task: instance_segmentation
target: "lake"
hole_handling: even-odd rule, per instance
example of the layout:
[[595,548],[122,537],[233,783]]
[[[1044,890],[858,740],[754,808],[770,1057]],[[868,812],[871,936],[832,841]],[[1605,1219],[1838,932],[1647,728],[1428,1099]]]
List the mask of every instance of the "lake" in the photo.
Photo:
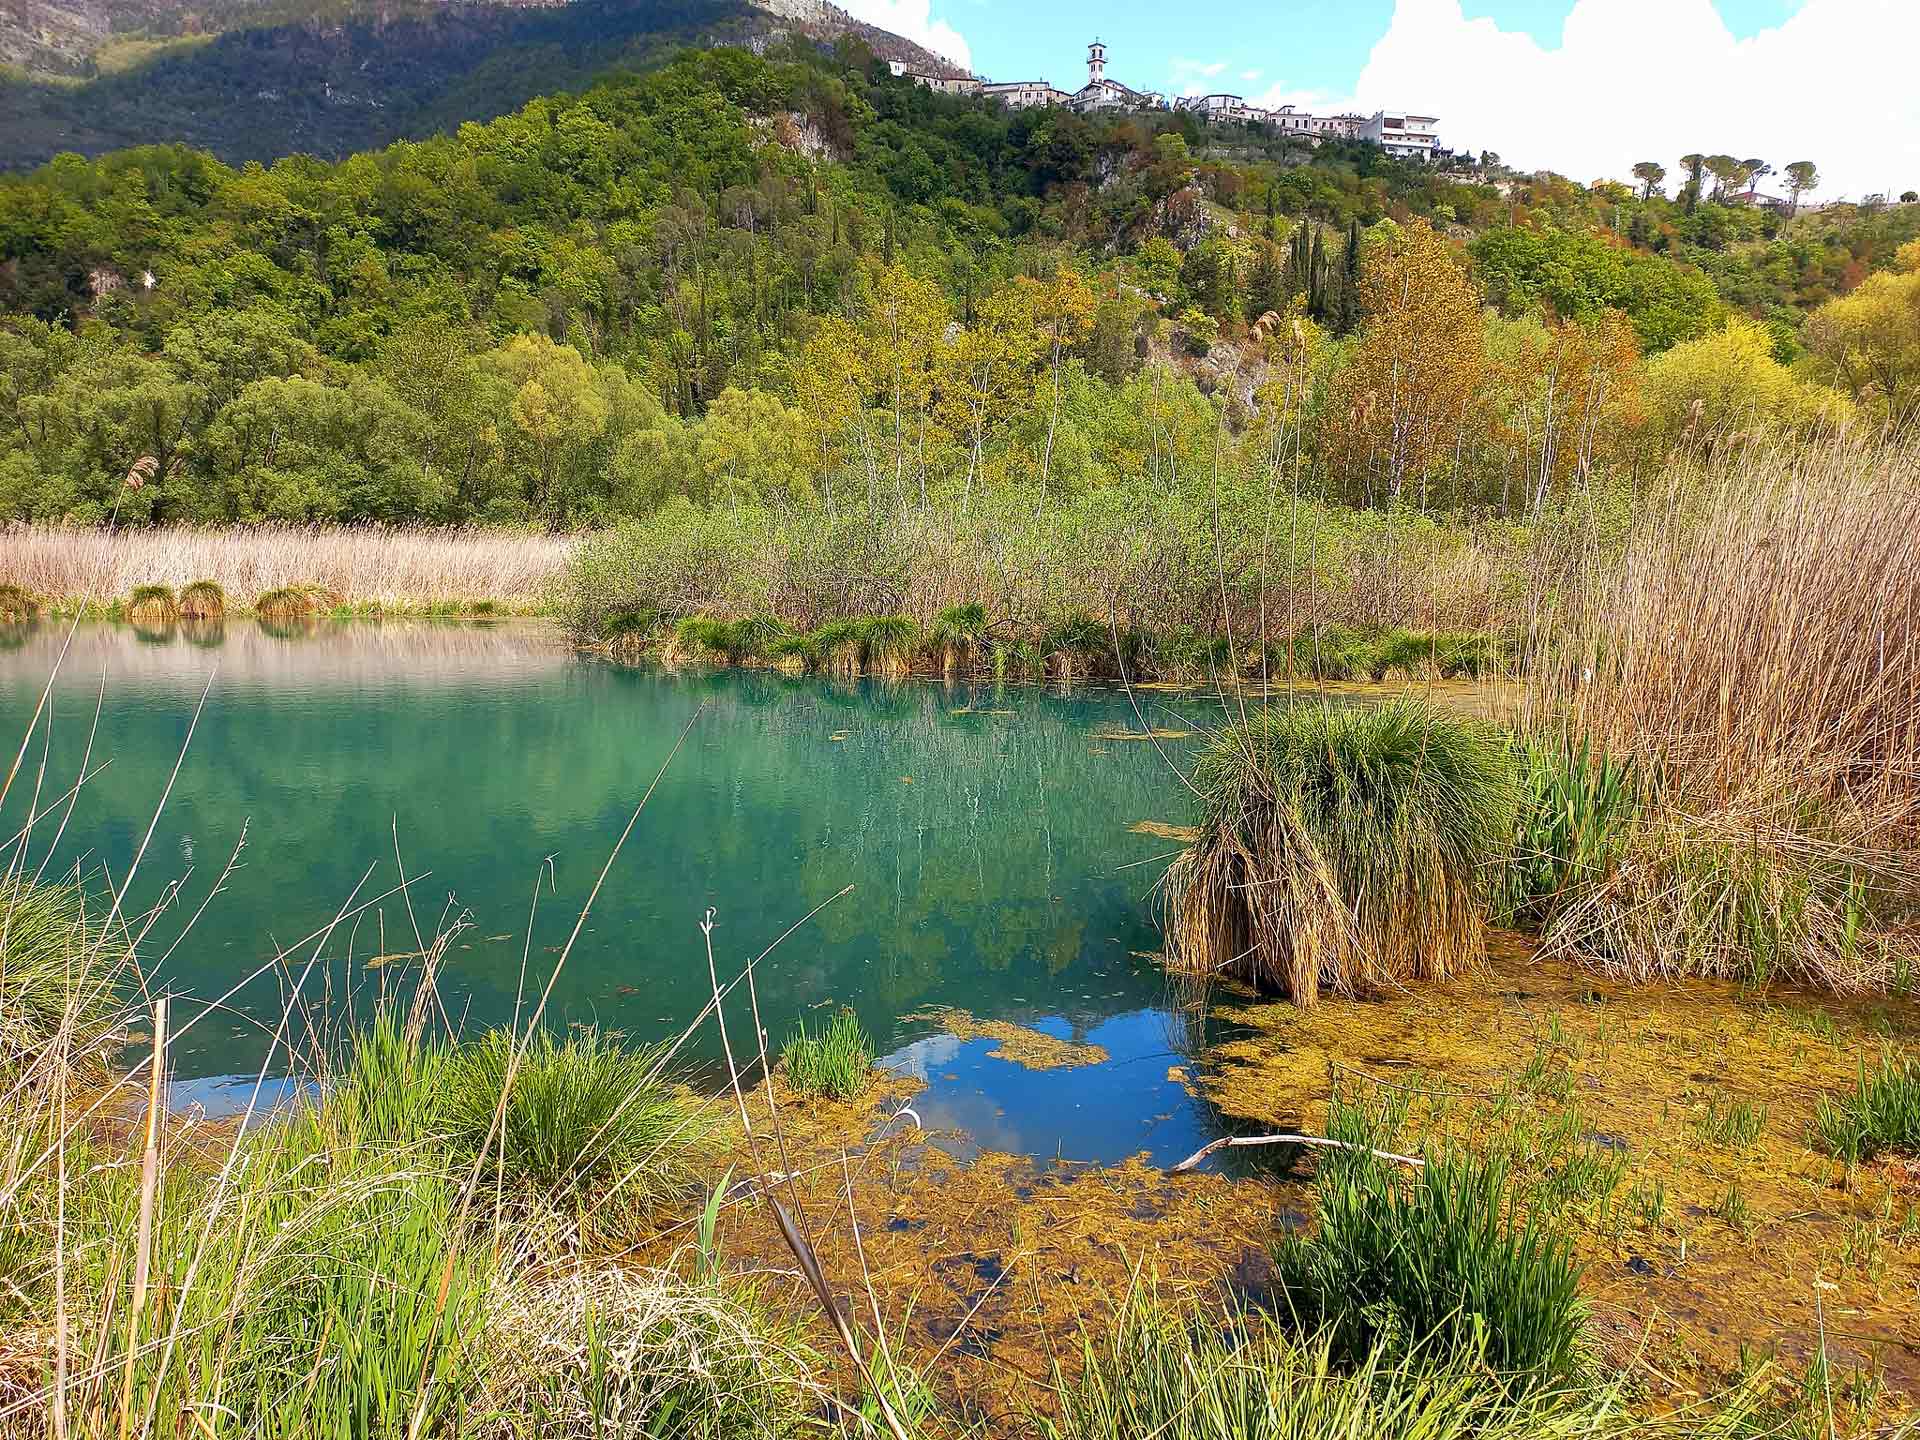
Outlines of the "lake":
[[[178,1095],[221,1109],[265,1061],[294,977],[305,973],[295,1025],[339,1029],[399,982],[416,939],[461,920],[438,985],[451,1021],[466,1032],[512,1020],[520,994],[544,985],[588,893],[639,799],[667,765],[555,986],[549,1016],[650,1042],[679,1033],[711,993],[700,921],[714,910],[713,949],[724,979],[823,904],[759,964],[759,1004],[776,1049],[801,1018],[817,1025],[849,1005],[876,1039],[887,1066],[925,1079],[916,1113],[970,1146],[1104,1164],[1142,1151],[1162,1163],[1182,1158],[1220,1130],[1170,1069],[1195,1063],[1198,1023],[1172,1001],[1157,963],[1150,891],[1178,842],[1130,829],[1139,822],[1189,823],[1191,799],[1155,745],[1123,736],[1140,725],[1126,696],[1110,691],[794,679],[760,672],[629,669],[575,656],[543,625],[398,622],[327,625],[290,635],[235,621],[198,635],[91,624],[76,632],[55,689],[51,738],[37,731],[3,816],[7,835],[23,824],[44,753],[43,810],[74,782],[104,680],[92,776],[46,873],[121,879],[152,819],[204,689],[206,704],[128,902],[137,913],[179,886],[142,948],[155,986],[180,994],[176,1025],[285,949],[289,958],[200,1018],[172,1049]],[[66,632],[45,624],[12,633],[0,655],[0,736],[17,748]],[[1015,1026],[1083,1046],[1068,1063],[1035,1069],[981,1026]],[[1158,694],[1140,702],[1152,724],[1176,730],[1219,721],[1218,701]],[[709,1023],[685,1052],[694,1063],[716,1059],[719,1037]],[[364,903],[397,884],[395,835],[413,894]],[[741,1003],[731,1006],[735,1050],[750,1048],[750,1024]],[[34,867],[52,840],[58,815],[35,828]],[[356,911],[319,945],[311,937],[346,907]],[[201,911],[244,833],[237,868]]]

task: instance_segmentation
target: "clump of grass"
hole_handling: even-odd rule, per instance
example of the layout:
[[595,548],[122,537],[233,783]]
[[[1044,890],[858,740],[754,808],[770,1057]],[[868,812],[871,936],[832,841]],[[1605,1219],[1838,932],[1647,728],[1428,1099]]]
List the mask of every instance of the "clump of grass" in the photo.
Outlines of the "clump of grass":
[[144,1306],[133,1305],[143,1199],[139,1166],[106,1166],[74,1188],[66,1215],[73,1233],[99,1237],[86,1265],[69,1278],[68,1302],[81,1327],[76,1341],[92,1359],[69,1379],[66,1409],[103,1433],[140,1429],[149,1404],[161,1414],[220,1413],[238,1434],[306,1435],[320,1415],[340,1434],[402,1435],[418,1407],[435,1434],[475,1395],[489,1359],[484,1341],[488,1307],[513,1259],[457,1223],[455,1188],[426,1155],[340,1143],[310,1105],[242,1140],[230,1187],[208,1181],[182,1152],[168,1156],[153,1202],[151,1277]]
[[1813,984],[1842,994],[1886,990],[1898,980],[1902,951],[1876,929],[1874,912],[1885,884],[1824,853],[1822,844],[1737,815],[1690,815],[1673,795],[1657,807],[1641,803],[1638,818],[1621,832],[1606,865],[1575,879],[1558,897],[1542,933],[1547,951],[1634,981],[1707,977],[1760,985],[1781,979]]
[[1108,623],[1084,612],[1072,612],[1058,621],[1040,638],[1039,646],[1056,678],[1071,679],[1079,675],[1090,675],[1104,668],[1111,669],[1116,657],[1113,631]]
[[1726,1148],[1744,1149],[1754,1145],[1764,1131],[1767,1117],[1767,1106],[1744,1100],[1727,1102],[1714,1098],[1696,1121],[1696,1127],[1707,1142]]
[[177,621],[182,613],[173,588],[162,584],[144,584],[135,588],[131,593],[125,607],[127,619],[137,624],[169,624]]
[[1161,1440],[1224,1440],[1233,1436],[1266,1440],[1319,1440],[1331,1436],[1429,1437],[1433,1440],[1533,1440],[1547,1435],[1609,1433],[1603,1422],[1615,1403],[1603,1394],[1538,1387],[1515,1395],[1492,1383],[1471,1352],[1435,1357],[1376,1349],[1351,1363],[1329,1336],[1299,1338],[1281,1321],[1259,1310],[1235,1307],[1218,1314],[1173,1308],[1144,1283],[1131,1290],[1104,1334],[1083,1333],[1077,1375],[1055,1364],[1058,1416],[1042,1418],[1040,1432],[1051,1440],[1122,1440],[1131,1436]]
[[0,622],[13,623],[34,619],[39,614],[39,604],[35,597],[24,588],[16,584],[5,583],[0,585]]
[[740,665],[765,660],[773,656],[778,645],[792,637],[791,628],[770,615],[755,614],[734,621],[699,616],[683,618],[674,629],[674,645],[681,652],[701,658],[716,657],[730,665]]
[[320,608],[318,595],[311,587],[295,585],[272,589],[260,595],[254,602],[254,610],[261,619],[281,622],[312,618]]
[[1503,656],[1499,641],[1491,635],[1473,632],[1388,630],[1375,637],[1370,647],[1370,679],[1381,680],[1395,677],[1449,679],[1477,679],[1493,673],[1500,667]]
[[1513,845],[1495,880],[1495,914],[1502,923],[1537,927],[1546,923],[1574,887],[1593,884],[1610,875],[1630,837],[1645,787],[1637,766],[1595,751],[1588,740],[1562,735],[1518,744],[1519,799]]
[[860,636],[864,661],[870,668],[887,675],[902,675],[910,671],[921,646],[921,633],[917,624],[909,617],[897,615],[871,617],[863,623]]
[[1524,1386],[1569,1382],[1579,1365],[1585,1316],[1570,1240],[1518,1215],[1503,1162],[1456,1152],[1432,1154],[1411,1180],[1362,1154],[1323,1168],[1318,1226],[1313,1235],[1289,1234],[1274,1251],[1280,1286],[1295,1324],[1306,1334],[1324,1333],[1337,1361],[1363,1365],[1373,1354],[1471,1356],[1484,1344],[1484,1360],[1495,1372]]
[[820,1360],[754,1288],[722,1285],[711,1275],[688,1280],[666,1270],[640,1270],[621,1264],[585,1264],[510,1289],[491,1320],[491,1344],[501,1361],[487,1383],[488,1410],[522,1419],[528,1433],[559,1440],[605,1440],[617,1436],[787,1436],[807,1433],[829,1400],[814,1374]]
[[986,608],[976,601],[946,607],[937,614],[928,635],[929,647],[939,654],[942,671],[948,674],[974,666],[985,650],[989,629]]
[[1162,886],[1170,955],[1178,968],[1201,974],[1231,974],[1312,1005],[1324,983],[1344,993],[1398,978],[1443,978],[1481,960],[1485,942],[1484,875],[1511,833],[1514,808],[1513,770],[1505,745],[1490,731],[1408,699],[1366,708],[1303,703],[1269,709],[1224,732],[1202,757],[1193,780],[1206,801],[1200,840],[1169,869]]
[[874,1052],[872,1038],[862,1029],[854,1012],[844,1008],[817,1034],[809,1034],[803,1018],[781,1053],[788,1085],[800,1092],[822,1095],[835,1100],[848,1100],[862,1091],[871,1079]]
[[179,596],[179,613],[184,620],[210,620],[224,617],[226,609],[225,591],[217,582],[209,579],[202,579],[193,582],[182,589]]
[[77,886],[0,882],[0,1081],[47,1070],[60,1050],[61,1067],[94,1074],[105,1068],[108,1038],[123,1016],[118,981],[119,949],[102,943],[97,924],[88,920],[85,895]]
[[1852,1166],[1865,1162],[1887,1150],[1920,1155],[1920,1061],[1896,1059],[1891,1052],[1885,1052],[1873,1073],[1861,1062],[1857,1086],[1852,1095],[1822,1096],[1817,1105],[1814,1124],[1815,1140],[1830,1154]]
[[[697,1178],[709,1125],[683,1091],[663,1072],[664,1054],[657,1048],[626,1048],[590,1030],[559,1039],[542,1029],[527,1040],[508,1096],[503,1136],[495,1140],[508,1179],[594,1222],[618,1226],[630,1212],[684,1196]],[[515,1038],[506,1031],[494,1031],[453,1051],[440,1074],[441,1101],[436,1113],[443,1142],[460,1164],[470,1163],[486,1139],[505,1085]]]

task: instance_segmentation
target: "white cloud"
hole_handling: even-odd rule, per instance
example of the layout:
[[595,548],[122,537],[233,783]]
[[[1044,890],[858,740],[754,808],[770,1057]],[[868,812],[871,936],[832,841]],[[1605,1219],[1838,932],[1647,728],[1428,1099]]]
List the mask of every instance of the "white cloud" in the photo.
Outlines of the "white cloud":
[[1629,176],[1633,162],[1652,158],[1677,173],[1679,155],[1692,151],[1762,157],[1777,168],[1806,157],[1822,168],[1821,197],[1836,198],[1920,186],[1920,87],[1913,84],[1913,57],[1920,52],[1920,5],[1913,0],[1806,0],[1790,18],[1745,40],[1735,40],[1710,0],[1575,0],[1559,48],[1545,48],[1525,34],[1503,31],[1490,19],[1466,19],[1460,0],[1397,0],[1392,23],[1359,76],[1356,92],[1364,111],[1394,105],[1440,116],[1442,141],[1459,149],[1492,149],[1518,168],[1551,168],[1579,180]]
[[1243,82],[1250,83],[1259,80],[1263,72],[1257,69],[1252,69],[1241,72],[1240,78]]
[[969,70],[973,68],[970,47],[962,34],[945,19],[935,19],[932,13],[933,0],[835,0],[839,7],[855,18],[911,40]]
[[1230,64],[1224,60],[1207,62],[1175,56],[1169,60],[1170,88],[1179,95],[1195,95],[1204,93],[1211,88],[1208,83],[1228,70]]

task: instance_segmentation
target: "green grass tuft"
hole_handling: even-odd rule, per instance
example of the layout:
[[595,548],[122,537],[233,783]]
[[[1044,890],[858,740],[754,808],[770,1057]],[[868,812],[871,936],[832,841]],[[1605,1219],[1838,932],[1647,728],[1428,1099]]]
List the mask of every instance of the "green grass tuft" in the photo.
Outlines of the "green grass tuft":
[[58,1047],[85,1074],[104,1068],[106,1042],[122,1018],[116,947],[100,947],[98,925],[88,920],[84,894],[75,886],[0,882],[0,1082],[48,1069]]
[[1515,1394],[1492,1382],[1470,1345],[1453,1354],[1433,1355],[1374,1350],[1354,1361],[1336,1348],[1335,1336],[1299,1337],[1277,1318],[1252,1309],[1181,1310],[1161,1301],[1147,1282],[1126,1296],[1111,1326],[1097,1336],[1083,1331],[1077,1372],[1055,1363],[1058,1418],[1042,1417],[1039,1432],[1049,1440],[1321,1440],[1333,1437],[1394,1437],[1398,1440],[1544,1440],[1548,1437],[1609,1434],[1617,1403],[1610,1394],[1540,1385]]
[[1512,766],[1506,743],[1490,730],[1405,699],[1365,708],[1302,702],[1270,708],[1225,731],[1198,761],[1194,781],[1205,801],[1201,838],[1167,873],[1164,893],[1170,954],[1179,967],[1201,974],[1231,973],[1311,1005],[1323,983],[1345,992],[1399,978],[1441,978],[1477,962],[1484,953],[1485,875],[1507,844],[1515,812]]
[[870,1080],[875,1054],[872,1039],[861,1027],[851,1009],[841,1009],[819,1034],[810,1034],[803,1019],[781,1054],[788,1083],[796,1091],[821,1095],[838,1100],[848,1100],[862,1091]]
[[1571,891],[1608,875],[1626,848],[1647,787],[1637,767],[1593,750],[1588,740],[1560,736],[1518,744],[1519,798],[1512,849],[1495,881],[1495,914],[1501,923],[1536,928],[1548,922]]
[[[526,1045],[507,1104],[504,1131],[504,1168],[507,1179],[579,1214],[617,1227],[633,1211],[685,1196],[699,1177],[698,1163],[710,1128],[691,1099],[662,1072],[663,1056],[658,1048],[626,1048],[592,1030],[558,1039],[542,1029]],[[495,1031],[452,1052],[438,1078],[442,1094],[436,1113],[444,1143],[457,1163],[468,1164],[487,1137],[506,1078],[513,1040],[507,1031]]]
[[1815,1137],[1824,1150],[1851,1165],[1862,1163],[1887,1150],[1920,1155],[1920,1061],[1898,1060],[1890,1053],[1883,1053],[1877,1070],[1870,1073],[1862,1060],[1856,1089],[1852,1095],[1820,1098],[1814,1122]]
[[1586,1314],[1569,1240],[1516,1213],[1504,1162],[1451,1152],[1430,1155],[1412,1179],[1366,1156],[1323,1168],[1318,1226],[1312,1236],[1288,1235],[1273,1252],[1285,1305],[1303,1333],[1325,1335],[1337,1361],[1353,1367],[1376,1355],[1483,1356],[1495,1373],[1522,1386],[1566,1384],[1576,1378]]
[[191,583],[182,589],[179,596],[179,612],[182,618],[192,620],[210,620],[224,617],[226,609],[226,594],[220,585],[209,579],[203,579]]
[[125,615],[133,623],[170,623],[179,619],[181,612],[177,598],[172,588],[161,584],[147,584],[133,588],[125,607]]

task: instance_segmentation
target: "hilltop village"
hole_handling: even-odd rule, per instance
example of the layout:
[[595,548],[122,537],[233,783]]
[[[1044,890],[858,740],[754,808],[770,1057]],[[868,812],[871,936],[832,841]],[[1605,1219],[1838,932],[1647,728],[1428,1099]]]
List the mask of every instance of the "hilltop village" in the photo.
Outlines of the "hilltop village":
[[898,60],[888,62],[893,73],[948,94],[986,97],[1013,108],[1056,106],[1082,113],[1120,110],[1169,109],[1191,111],[1210,123],[1241,123],[1267,126],[1315,145],[1330,139],[1369,141],[1400,158],[1431,159],[1450,154],[1438,145],[1437,117],[1401,111],[1376,111],[1370,116],[1353,111],[1322,115],[1306,112],[1291,104],[1269,109],[1234,93],[1219,92],[1168,98],[1164,93],[1133,88],[1107,75],[1107,46],[1097,39],[1088,46],[1086,83],[1076,91],[1063,90],[1046,79],[996,81],[972,74],[943,72]]

